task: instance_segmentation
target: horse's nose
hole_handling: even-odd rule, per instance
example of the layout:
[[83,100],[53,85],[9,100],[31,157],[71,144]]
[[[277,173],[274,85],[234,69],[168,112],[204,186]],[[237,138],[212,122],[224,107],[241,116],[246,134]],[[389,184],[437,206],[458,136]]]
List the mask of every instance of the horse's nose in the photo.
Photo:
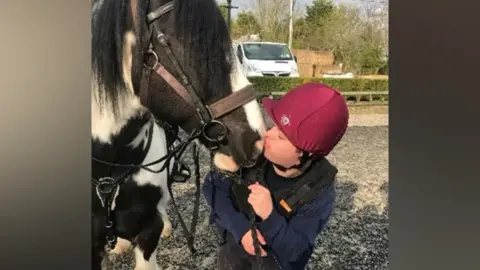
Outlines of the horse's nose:
[[246,162],[245,161],[244,167],[249,168],[254,166],[257,165],[257,162],[259,159],[263,154],[263,140],[260,140],[256,142],[253,147],[252,156],[250,160]]

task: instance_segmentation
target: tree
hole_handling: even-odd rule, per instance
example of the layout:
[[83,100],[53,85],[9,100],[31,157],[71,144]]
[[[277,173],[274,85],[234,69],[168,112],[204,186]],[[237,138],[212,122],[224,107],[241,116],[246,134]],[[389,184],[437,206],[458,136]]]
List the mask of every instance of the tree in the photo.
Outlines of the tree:
[[[306,6],[304,14],[301,14],[296,1],[294,3],[294,12],[293,47],[298,48],[316,50],[328,50],[334,53],[336,64],[343,63],[342,68],[344,72],[365,73],[376,73],[380,68],[388,70],[388,0],[378,0],[374,3],[370,0],[359,0],[362,5],[336,5],[330,0],[314,0],[311,5]],[[288,42],[289,14],[288,10],[289,0],[255,0],[251,11],[240,13],[232,26],[232,35],[238,38],[240,36],[259,33],[264,41],[271,41]]]
[[362,35],[363,40],[362,41],[361,52],[362,58],[360,62],[362,66],[362,72],[377,73],[380,68],[388,71],[388,0],[370,1],[362,0],[362,7],[365,12],[365,17]]
[[227,2],[225,1],[220,1],[222,2],[217,1],[217,5],[219,6],[221,13],[224,18],[226,23],[228,24],[228,9],[224,7],[221,6],[226,6],[227,4]]
[[261,35],[263,40],[273,41],[286,42],[288,38],[289,0],[255,0],[253,9],[253,13],[255,16],[261,28]]
[[321,47],[325,49],[330,50],[334,53],[336,63],[343,63],[342,67],[344,70],[357,71],[361,68],[357,61],[359,44],[361,41],[361,34],[359,31],[362,25],[362,20],[359,8],[354,6],[340,5],[333,10],[328,19],[322,27],[322,35],[317,37]]
[[376,74],[380,68],[386,64],[384,59],[385,53],[385,43],[383,40],[382,32],[378,28],[378,26],[372,23],[366,23],[363,28],[361,35],[361,42],[359,43],[358,62],[361,67],[361,72],[364,73]]
[[310,48],[309,44],[307,40],[311,35],[310,27],[309,26],[305,18],[301,17],[294,21],[293,42],[292,47],[302,49],[306,49]]
[[235,22],[233,23],[232,30],[232,35],[234,39],[244,35],[260,33],[261,32],[261,28],[253,12],[249,11],[241,11],[243,12],[238,13]]
[[307,6],[306,11],[306,15],[305,19],[306,23],[310,25],[312,27],[320,27],[324,26],[329,17],[332,13],[334,10],[334,5],[332,1],[330,0],[314,0],[311,6]]
[[305,16],[297,19],[294,25],[294,43],[296,48],[301,48],[317,50],[325,49],[321,42],[324,31],[324,27],[328,21],[335,9],[334,3],[330,0],[314,0],[312,5],[306,7]]

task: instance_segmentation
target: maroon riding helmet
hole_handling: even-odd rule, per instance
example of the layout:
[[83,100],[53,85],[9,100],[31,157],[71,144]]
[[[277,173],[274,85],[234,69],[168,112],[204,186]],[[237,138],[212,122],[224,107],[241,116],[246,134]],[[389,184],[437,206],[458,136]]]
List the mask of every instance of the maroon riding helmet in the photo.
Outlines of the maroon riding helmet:
[[306,83],[290,90],[281,99],[277,100],[266,98],[263,99],[263,104],[268,114],[278,127],[292,143],[296,147],[301,150],[311,153],[315,156],[327,156],[337,144],[343,136],[348,125],[349,115],[348,108],[345,100],[341,94],[336,90],[324,84],[318,83]]

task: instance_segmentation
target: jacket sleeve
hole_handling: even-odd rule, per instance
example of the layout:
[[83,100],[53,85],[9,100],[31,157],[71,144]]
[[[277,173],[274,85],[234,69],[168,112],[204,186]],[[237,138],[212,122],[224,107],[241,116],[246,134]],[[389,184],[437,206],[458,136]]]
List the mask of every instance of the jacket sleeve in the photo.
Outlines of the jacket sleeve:
[[335,198],[335,192],[333,184],[323,195],[316,199],[310,204],[304,206],[298,211],[297,215],[293,216],[289,221],[278,212],[275,208],[267,219],[263,220],[258,226],[268,245],[283,266],[288,269],[292,268],[287,266],[295,263],[295,261],[302,260],[311,255],[315,245],[315,240],[319,233],[326,225],[333,210],[333,206]]
[[238,242],[240,242],[242,237],[250,230],[250,223],[247,217],[243,213],[236,210],[230,197],[229,191],[231,183],[230,180],[216,173],[211,172],[207,175],[204,182],[203,189],[204,195],[208,205],[212,208],[212,212],[215,221],[233,235],[234,239]]

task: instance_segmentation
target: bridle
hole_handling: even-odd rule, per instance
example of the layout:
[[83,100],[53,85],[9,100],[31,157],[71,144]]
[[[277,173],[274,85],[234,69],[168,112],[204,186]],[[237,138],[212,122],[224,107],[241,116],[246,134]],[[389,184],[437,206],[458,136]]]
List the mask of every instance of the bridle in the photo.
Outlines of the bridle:
[[[225,139],[229,129],[218,119],[228,114],[251,101],[256,99],[256,94],[252,87],[246,87],[227,96],[207,106],[199,97],[194,87],[179,64],[177,59],[172,51],[167,35],[157,28],[153,23],[173,9],[174,1],[170,1],[147,14],[147,26],[150,32],[150,38],[148,48],[144,55],[153,58],[153,64],[149,65],[145,60],[142,75],[142,80],[140,84],[140,97],[143,104],[146,104],[150,85],[149,82],[152,71],[161,77],[188,103],[195,108],[199,121],[197,125],[198,136],[202,136],[210,143],[209,148],[214,151]],[[160,63],[159,58],[153,47],[153,38],[155,38],[162,47],[180,78],[181,83]],[[212,136],[207,132],[217,126],[219,131],[216,136]]]
[[[167,36],[152,23],[157,20],[172,10],[175,2],[171,0],[147,14],[147,27],[150,32],[150,38],[145,56],[151,56],[154,60],[153,65],[148,65],[145,61],[142,73],[142,80],[140,84],[140,97],[142,104],[148,104],[148,93],[150,85],[149,81],[151,76],[152,70],[161,77],[188,103],[195,108],[199,121],[197,127],[192,134],[196,136],[202,136],[208,141],[212,156],[212,150],[216,149],[226,137],[228,130],[226,126],[217,119],[228,114],[251,101],[256,99],[256,94],[250,85],[225,97],[207,106],[199,97],[193,86],[179,64],[177,59],[173,53]],[[196,183],[197,188],[196,195],[196,201],[194,207],[194,216],[192,219],[192,228],[191,233],[189,233],[177,209],[171,189],[169,189],[173,205],[188,241],[191,252],[194,253],[193,242],[193,235],[198,216],[199,182],[198,162],[196,168],[197,172]],[[182,82],[181,84],[160,62],[159,58],[154,50],[152,41],[153,37],[157,39],[159,43],[165,51],[176,72],[179,76]],[[249,216],[257,261],[257,267],[261,268],[260,249],[256,233],[255,214],[252,209]],[[221,132],[214,137],[212,137],[208,134],[208,130],[214,126],[218,126]],[[241,181],[240,176],[234,173],[222,172],[228,177],[235,181]],[[215,168],[213,164],[213,160],[211,157],[211,169]]]

